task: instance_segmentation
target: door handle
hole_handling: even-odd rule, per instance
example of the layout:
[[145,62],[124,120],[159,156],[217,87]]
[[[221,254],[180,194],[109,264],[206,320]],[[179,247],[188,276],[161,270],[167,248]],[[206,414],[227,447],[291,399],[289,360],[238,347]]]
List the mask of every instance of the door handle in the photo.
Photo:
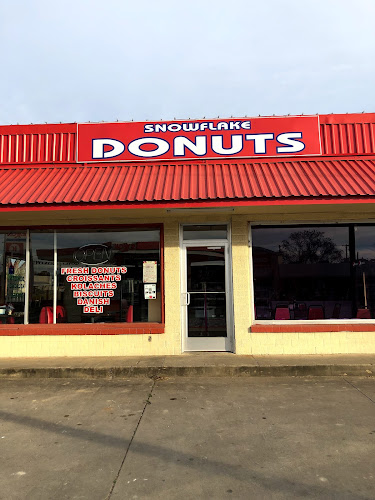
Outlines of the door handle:
[[185,304],[182,305],[186,306],[190,305],[190,293],[188,292],[182,292],[183,295],[187,295],[186,296]]

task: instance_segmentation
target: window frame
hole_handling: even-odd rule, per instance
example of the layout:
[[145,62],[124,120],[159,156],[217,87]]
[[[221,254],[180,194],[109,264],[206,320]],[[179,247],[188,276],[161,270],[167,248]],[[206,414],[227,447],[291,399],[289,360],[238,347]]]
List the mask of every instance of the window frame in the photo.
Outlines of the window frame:
[[[122,326],[129,330],[136,330],[128,333],[154,333],[150,331],[150,325],[160,325],[155,329],[155,333],[164,333],[165,315],[165,299],[164,276],[164,223],[152,223],[150,224],[105,224],[98,226],[98,224],[76,225],[68,226],[64,225],[52,226],[20,226],[14,227],[4,226],[0,226],[0,231],[14,232],[15,230],[26,232],[26,244],[25,253],[26,265],[25,288],[24,321],[23,325],[29,328],[34,327],[44,327],[45,325],[29,323],[29,306],[30,296],[29,292],[30,274],[31,252],[30,244],[31,232],[36,231],[45,232],[53,232],[54,244],[54,270],[53,293],[53,323],[45,326],[50,327],[66,325],[77,329],[80,325],[86,327],[91,327],[92,325],[88,323],[67,323],[57,324],[56,319],[57,293],[57,255],[58,251],[57,244],[57,236],[58,232],[63,230],[67,232],[83,229],[87,230],[109,232],[112,230],[119,232],[129,229],[145,228],[156,229],[160,230],[160,282],[161,304],[161,322],[152,322],[122,323],[99,323],[103,328],[103,325],[120,328]],[[10,325],[4,324],[0,324],[0,335],[2,330],[9,329]],[[18,328],[23,324],[16,324]],[[140,326],[132,328],[134,324]],[[50,335],[56,334],[53,330]],[[70,334],[64,331],[63,335]],[[72,332],[73,335],[78,332]]]
[[249,253],[250,275],[250,288],[251,298],[250,302],[251,312],[251,327],[255,326],[254,331],[257,331],[257,326],[259,326],[259,331],[263,331],[263,327],[269,327],[270,331],[273,327],[280,328],[281,325],[286,327],[285,331],[303,331],[310,326],[317,325],[327,326],[327,330],[334,331],[337,329],[330,328],[330,325],[370,325],[375,325],[375,318],[368,319],[350,318],[346,318],[338,319],[332,318],[316,320],[309,320],[305,319],[301,320],[264,320],[255,318],[255,302],[253,256],[253,238],[252,229],[259,227],[271,228],[290,227],[296,228],[333,227],[344,227],[348,228],[349,236],[350,237],[351,228],[362,226],[371,226],[375,228],[375,223],[372,221],[359,221],[338,222],[332,221],[314,221],[284,221],[280,222],[270,221],[251,221],[248,225],[248,241]]

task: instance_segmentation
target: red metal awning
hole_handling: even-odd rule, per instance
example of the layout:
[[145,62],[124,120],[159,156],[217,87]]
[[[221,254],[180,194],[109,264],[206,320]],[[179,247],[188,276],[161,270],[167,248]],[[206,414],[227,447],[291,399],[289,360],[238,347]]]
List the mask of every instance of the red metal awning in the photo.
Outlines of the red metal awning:
[[200,162],[160,164],[154,163],[108,165],[100,164],[38,165],[32,166],[0,167],[0,207],[42,206],[70,205],[73,209],[76,204],[111,204],[122,203],[149,206],[155,203],[197,202],[232,201],[266,201],[271,199],[294,200],[304,199],[317,200],[324,198],[339,199],[344,203],[352,197],[375,197],[375,157],[362,157],[352,158],[313,158],[296,161],[285,159],[275,162]]

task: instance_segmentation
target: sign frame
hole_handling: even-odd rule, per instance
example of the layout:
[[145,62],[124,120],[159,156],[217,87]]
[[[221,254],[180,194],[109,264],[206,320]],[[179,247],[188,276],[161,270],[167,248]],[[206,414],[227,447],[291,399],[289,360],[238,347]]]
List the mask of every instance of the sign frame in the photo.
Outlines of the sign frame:
[[[273,158],[315,156],[322,156],[322,150],[319,115],[297,115],[293,116],[270,116],[266,117],[218,119],[206,120],[177,120],[169,121],[77,123],[77,163],[135,163],[169,161],[189,161],[220,160],[252,158]],[[154,155],[150,154],[159,150],[158,146],[153,151],[143,149],[142,141],[150,140],[150,146],[153,140],[170,144],[165,153]],[[233,135],[242,136],[242,149],[238,152],[233,153],[224,151],[233,150]],[[193,153],[193,149],[199,149],[197,142],[197,137],[205,138],[206,154]],[[113,143],[121,143],[124,149],[115,156],[104,156],[111,154],[116,147],[103,141],[113,141]],[[261,150],[262,144],[266,152],[256,152],[256,140],[253,136],[263,136],[272,134],[274,138],[259,138],[258,151]],[[214,135],[219,143],[219,147],[224,153],[213,152],[213,139]],[[94,158],[94,145],[93,141],[102,141],[99,145],[95,143],[96,150],[101,151],[102,156]],[[299,151],[291,151],[293,143],[296,147],[298,142],[304,144],[304,148]],[[198,130],[181,131],[181,127],[198,127]],[[142,152],[141,156],[129,151],[129,145],[137,151]],[[290,134],[302,133],[301,137],[290,138]],[[299,124],[296,128],[301,130],[292,129],[289,125],[294,123]],[[179,138],[178,146],[179,154],[176,154],[176,138]],[[277,149],[289,149],[285,154]],[[286,135],[283,139],[279,139],[282,134]],[[267,147],[273,150],[267,153]],[[246,139],[249,134],[253,139]],[[171,127],[180,129],[175,131]],[[143,154],[149,155],[144,158]],[[112,146],[112,150],[107,149]],[[282,140],[287,142],[278,142]]]

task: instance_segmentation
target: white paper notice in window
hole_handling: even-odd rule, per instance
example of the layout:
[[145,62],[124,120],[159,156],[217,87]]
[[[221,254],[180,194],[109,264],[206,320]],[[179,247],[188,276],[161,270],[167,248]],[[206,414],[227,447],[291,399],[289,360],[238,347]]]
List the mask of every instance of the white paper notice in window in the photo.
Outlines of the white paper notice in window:
[[150,299],[156,299],[156,284],[145,284],[144,287],[144,295],[145,299],[149,300]]
[[157,283],[157,261],[143,261],[143,283]]

